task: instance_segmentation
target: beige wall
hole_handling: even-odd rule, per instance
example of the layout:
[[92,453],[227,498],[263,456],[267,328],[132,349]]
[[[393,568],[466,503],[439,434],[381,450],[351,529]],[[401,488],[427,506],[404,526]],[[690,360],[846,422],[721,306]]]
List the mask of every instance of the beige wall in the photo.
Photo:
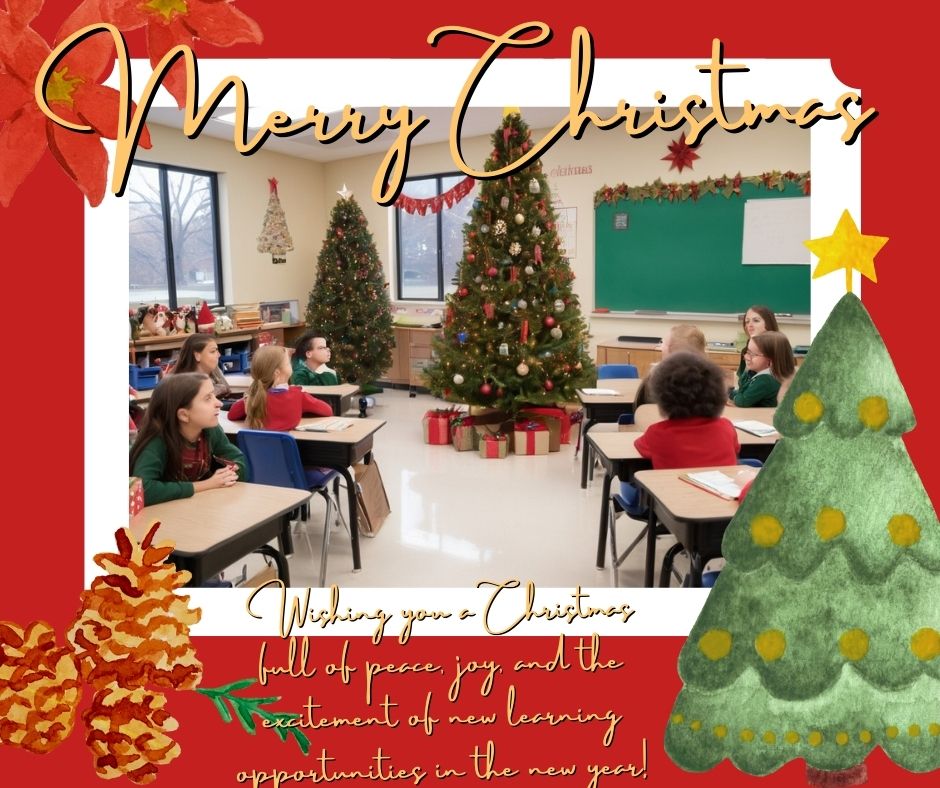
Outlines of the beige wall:
[[[302,316],[315,277],[317,257],[327,228],[331,203],[324,203],[323,164],[261,150],[246,158],[238,154],[230,141],[203,136],[190,141],[178,129],[148,124],[153,142],[151,151],[139,150],[136,156],[142,160],[190,167],[218,172],[220,176],[220,208],[224,293],[226,303],[298,299]],[[277,177],[279,194],[295,249],[287,255],[287,263],[274,265],[270,255],[257,252],[257,237],[261,231],[269,194],[268,180]]]
[[[153,125],[154,149],[141,154],[141,158],[222,172],[223,251],[227,302],[299,299],[302,313],[315,277],[316,260],[338,191],[345,182],[362,206],[394,292],[394,261],[393,210],[377,206],[370,198],[373,179],[384,154],[360,156],[322,164],[263,151],[246,158],[236,154],[230,141],[201,138],[190,142],[178,131]],[[620,129],[605,131],[589,128],[580,142],[563,136],[543,157],[543,167],[551,185],[556,205],[577,208],[577,246],[569,250],[576,288],[596,342],[624,334],[662,336],[678,318],[630,318],[592,315],[594,295],[594,266],[593,195],[600,187],[624,182],[639,185],[658,179],[681,182],[737,173],[752,175],[771,170],[810,170],[809,133],[779,121],[736,135],[714,131],[705,137],[693,170],[671,171],[661,159],[679,132],[654,132],[642,139],[631,139]],[[277,176],[281,198],[295,246],[286,265],[272,266],[269,257],[255,251],[267,200],[267,177]],[[409,176],[456,170],[446,142],[414,147],[408,169]],[[688,318],[702,328],[709,340],[731,341],[740,329],[736,319]],[[462,141],[465,159],[476,167],[488,157],[491,149],[489,135]],[[780,323],[794,345],[809,343],[809,324],[784,320]],[[533,130],[533,139],[541,139],[546,130]]]
[[[680,132],[654,132],[642,139],[631,139],[620,129],[600,131],[591,126],[579,142],[563,136],[542,158],[543,168],[551,185],[556,205],[577,208],[577,248],[568,250],[576,277],[574,285],[589,321],[594,342],[625,334],[662,336],[674,322],[682,322],[674,317],[641,319],[590,315],[594,305],[594,194],[601,186],[622,183],[641,185],[659,178],[669,182],[683,182],[728,174],[753,175],[772,170],[802,172],[810,169],[809,132],[784,123],[771,123],[737,135],[716,132],[706,135],[692,170],[669,171],[667,162],[660,161],[670,143]],[[371,183],[382,157],[370,155],[328,163],[325,168],[326,187],[336,189],[344,182],[359,196],[375,238],[390,281],[394,275],[394,239],[390,211],[369,201]],[[415,147],[408,169],[409,176],[456,170],[447,142]],[[710,341],[733,341],[741,327],[736,319],[688,318],[701,327]],[[492,151],[489,136],[469,139],[462,142],[465,159],[475,167],[484,161]],[[781,321],[781,326],[794,344],[809,344],[809,321]],[[543,138],[546,130],[533,130],[533,140]],[[811,272],[807,265],[807,282]]]

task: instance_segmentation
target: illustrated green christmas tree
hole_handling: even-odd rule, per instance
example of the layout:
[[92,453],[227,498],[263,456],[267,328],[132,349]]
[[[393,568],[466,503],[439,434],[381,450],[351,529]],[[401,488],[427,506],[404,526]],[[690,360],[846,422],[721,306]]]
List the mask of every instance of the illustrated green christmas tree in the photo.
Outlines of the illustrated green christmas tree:
[[[443,339],[436,341],[437,362],[425,371],[431,392],[450,401],[493,407],[513,414],[528,404],[547,404],[576,400],[575,388],[593,384],[595,371],[588,353],[587,329],[571,284],[574,276],[561,244],[549,186],[539,159],[535,159],[517,174],[500,179],[483,181],[464,231],[464,250],[456,278],[457,290],[447,297]],[[523,156],[530,146],[530,131],[516,109],[506,111],[501,125],[492,136],[493,150],[484,170],[499,170]]]
[[272,254],[272,262],[276,264],[286,263],[286,253],[294,248],[291,236],[286,223],[286,217],[280,202],[277,188],[278,184],[276,178],[269,178],[269,184],[270,192],[269,199],[263,223],[262,231],[257,240],[257,248],[260,253]]
[[318,258],[318,266],[315,284],[310,294],[306,314],[306,326],[326,338],[332,349],[332,364],[340,379],[366,386],[378,378],[391,366],[394,337],[388,292],[382,266],[366,219],[358,203],[344,185],[338,200],[331,213],[330,224]]
[[[792,759],[804,759],[811,785],[851,785],[866,781],[864,758],[878,746],[896,763],[913,772],[940,769],[940,530],[938,519],[901,438],[916,424],[912,409],[879,333],[859,298],[848,292],[833,309],[777,411],[774,424],[782,436],[726,532],[722,550],[727,562],[680,655],[678,666],[684,684],[666,727],[665,749],[680,767],[703,772],[727,758],[746,773],[766,775]],[[813,276],[845,267],[848,284],[854,267],[874,280],[874,255],[887,238],[860,235],[847,211],[833,235],[806,243],[822,259]]]

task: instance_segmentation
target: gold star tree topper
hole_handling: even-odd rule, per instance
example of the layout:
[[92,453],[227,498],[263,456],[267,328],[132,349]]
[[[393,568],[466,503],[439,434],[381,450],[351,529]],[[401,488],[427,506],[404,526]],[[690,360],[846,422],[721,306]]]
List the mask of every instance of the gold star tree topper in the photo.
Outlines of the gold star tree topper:
[[832,235],[803,242],[820,260],[812,275],[814,279],[842,268],[845,268],[846,292],[851,292],[852,269],[857,270],[872,281],[877,282],[874,260],[875,256],[889,239],[883,236],[862,235],[848,210],[844,210]]

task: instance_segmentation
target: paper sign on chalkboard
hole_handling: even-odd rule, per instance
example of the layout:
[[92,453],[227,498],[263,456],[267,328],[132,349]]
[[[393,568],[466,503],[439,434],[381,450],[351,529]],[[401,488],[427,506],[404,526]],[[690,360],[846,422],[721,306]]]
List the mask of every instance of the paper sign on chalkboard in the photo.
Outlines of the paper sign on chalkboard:
[[742,264],[810,264],[810,252],[802,242],[810,237],[810,197],[790,198],[752,199],[745,201],[744,214],[742,258]]

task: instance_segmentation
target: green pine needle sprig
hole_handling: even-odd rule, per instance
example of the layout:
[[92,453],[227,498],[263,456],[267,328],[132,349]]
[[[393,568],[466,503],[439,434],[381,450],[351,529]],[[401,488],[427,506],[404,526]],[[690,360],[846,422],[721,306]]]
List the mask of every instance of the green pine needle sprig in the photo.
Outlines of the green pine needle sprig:
[[[273,712],[261,706],[279,701],[281,696],[261,697],[245,697],[232,694],[238,690],[244,689],[256,683],[256,679],[248,678],[215,688],[200,687],[195,690],[208,697],[214,704],[224,722],[231,722],[234,715],[247,733],[254,735],[258,727],[253,717],[271,722],[271,728],[283,742],[289,735],[294,738],[304,755],[308,754],[310,747],[310,740],[298,727],[284,727],[283,723],[300,717],[299,713]],[[226,703],[231,707],[231,712]]]

